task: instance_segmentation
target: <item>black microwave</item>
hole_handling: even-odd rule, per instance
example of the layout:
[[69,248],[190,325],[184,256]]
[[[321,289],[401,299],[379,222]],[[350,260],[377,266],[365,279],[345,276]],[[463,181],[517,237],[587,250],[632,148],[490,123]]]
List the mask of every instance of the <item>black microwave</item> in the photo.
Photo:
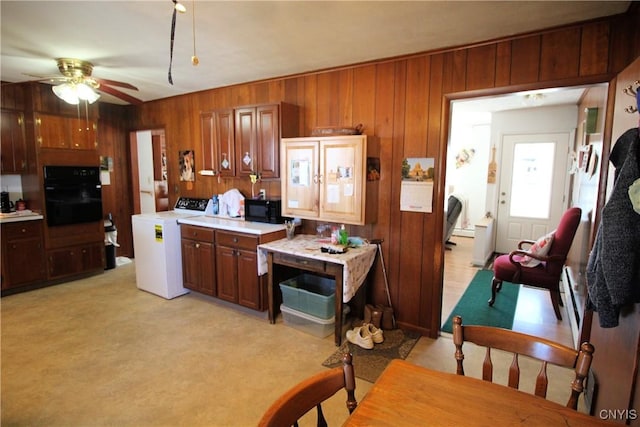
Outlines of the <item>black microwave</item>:
[[284,223],[284,221],[290,219],[282,216],[281,200],[277,199],[244,199],[245,219],[247,221],[251,221],[267,223],[278,224]]

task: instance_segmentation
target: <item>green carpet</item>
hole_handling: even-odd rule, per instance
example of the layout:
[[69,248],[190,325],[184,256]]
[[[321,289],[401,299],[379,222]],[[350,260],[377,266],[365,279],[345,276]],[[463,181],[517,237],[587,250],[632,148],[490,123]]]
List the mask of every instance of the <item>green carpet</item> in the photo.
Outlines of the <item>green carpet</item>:
[[489,270],[478,270],[465,292],[442,327],[443,332],[452,333],[452,320],[455,315],[461,315],[464,324],[491,326],[509,329],[513,327],[514,316],[520,288],[520,285],[515,285],[508,282],[504,282],[501,290],[497,293],[496,300],[492,308],[487,303],[491,296],[491,283],[493,276],[493,271]]

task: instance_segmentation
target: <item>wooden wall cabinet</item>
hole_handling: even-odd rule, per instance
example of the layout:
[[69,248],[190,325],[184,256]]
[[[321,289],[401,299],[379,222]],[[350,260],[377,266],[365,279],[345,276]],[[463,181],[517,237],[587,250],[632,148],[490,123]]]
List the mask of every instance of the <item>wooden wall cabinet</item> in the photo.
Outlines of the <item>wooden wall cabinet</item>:
[[41,219],[32,221],[27,221],[6,223],[1,225],[2,241],[2,276],[1,289],[4,290],[41,282],[46,279],[46,272],[45,255],[43,241],[43,225]]
[[226,177],[232,177],[236,175],[235,168],[234,131],[234,114],[232,109],[224,109],[201,113],[201,133],[202,171],[206,171],[210,174]]
[[41,149],[42,148],[76,149],[81,150],[95,150],[97,147],[97,121],[90,118],[74,118],[56,115],[37,113],[35,118],[36,130],[36,139]]
[[51,280],[101,270],[105,268],[105,259],[104,243],[87,243],[61,248],[47,250],[48,272],[48,279]]
[[252,173],[259,173],[262,178],[279,178],[279,150],[280,132],[279,105],[274,105],[263,106],[235,109],[235,129],[236,169],[238,177],[247,177]]
[[188,289],[212,296],[216,296],[216,264],[214,240],[214,229],[183,224],[181,226],[181,243],[183,275],[183,286]]
[[366,173],[367,139],[366,135],[356,135],[354,136],[283,138],[281,147],[282,169],[281,190],[283,215],[323,221],[362,225],[366,223]]
[[280,165],[279,142],[281,137],[298,135],[298,112],[296,106],[286,103],[237,107],[233,109],[224,109],[201,113],[201,144],[203,161],[201,173],[226,177],[247,177],[252,173],[258,173],[262,179],[278,178],[280,174]]
[[1,110],[1,126],[0,169],[0,173],[5,174],[19,174],[26,171],[27,162],[26,155],[26,146],[24,114],[21,112]]

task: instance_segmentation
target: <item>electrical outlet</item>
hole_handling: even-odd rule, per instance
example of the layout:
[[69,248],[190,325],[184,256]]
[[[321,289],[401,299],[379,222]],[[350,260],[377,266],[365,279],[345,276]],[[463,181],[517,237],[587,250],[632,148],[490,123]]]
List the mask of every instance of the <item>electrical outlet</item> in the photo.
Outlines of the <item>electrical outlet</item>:
[[264,189],[260,189],[259,192],[261,199],[266,199],[266,190]]

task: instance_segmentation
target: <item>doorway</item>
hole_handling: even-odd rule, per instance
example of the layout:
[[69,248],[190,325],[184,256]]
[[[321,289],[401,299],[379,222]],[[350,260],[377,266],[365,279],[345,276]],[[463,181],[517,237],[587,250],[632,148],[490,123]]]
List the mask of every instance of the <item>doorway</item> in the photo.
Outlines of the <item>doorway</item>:
[[[510,175],[503,166],[503,138],[507,135],[532,135],[564,133],[568,143],[561,143],[573,150],[578,124],[578,106],[587,87],[558,89],[549,91],[548,95],[533,97],[526,93],[522,93],[453,101],[451,106],[449,142],[447,149],[447,169],[445,202],[449,193],[462,191],[458,183],[472,183],[475,187],[465,191],[471,194],[467,199],[467,219],[462,214],[452,240],[458,244],[445,252],[442,310],[442,321],[446,320],[477,270],[485,267],[485,262],[475,263],[475,243],[476,224],[481,224],[488,215],[495,225],[500,216],[500,178]],[[523,309],[518,305],[514,329],[566,342],[571,345],[571,326],[565,321],[558,323],[551,307],[548,293],[542,294],[523,289],[520,294],[527,297],[527,305]],[[553,163],[564,167],[559,169],[564,178],[560,193],[560,206],[566,206],[569,202],[570,183],[566,160],[561,158]],[[475,118],[472,125],[475,129],[461,132],[455,128],[473,114]],[[456,168],[464,152],[463,148],[472,153],[460,167]],[[495,229],[490,236],[491,243],[490,254],[495,250]],[[495,160],[497,173],[492,178],[489,167]],[[485,131],[483,127],[489,127],[490,138],[478,139]],[[478,194],[485,195],[480,203],[470,201]],[[463,175],[477,168],[477,174],[472,176]],[[454,140],[457,131],[459,135],[464,135],[464,139]],[[453,181],[452,171],[460,175]],[[506,141],[515,146],[519,140]],[[493,148],[498,153],[493,157]]]
[[165,135],[164,129],[150,129],[130,132],[131,174],[134,208],[133,213],[135,214],[165,211],[169,210],[168,195],[167,166]]

